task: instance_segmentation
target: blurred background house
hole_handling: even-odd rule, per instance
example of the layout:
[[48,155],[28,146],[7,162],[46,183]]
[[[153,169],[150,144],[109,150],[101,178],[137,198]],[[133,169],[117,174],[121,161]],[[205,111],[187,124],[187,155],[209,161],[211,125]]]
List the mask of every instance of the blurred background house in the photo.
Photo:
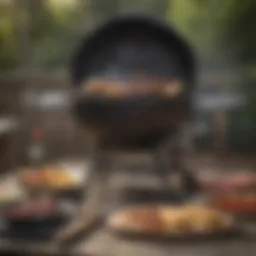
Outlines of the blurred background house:
[[193,132],[195,139],[192,149],[198,151],[202,150],[217,153],[232,153],[247,154],[256,152],[256,90],[255,86],[256,78],[256,38],[254,25],[256,21],[256,2],[252,0],[241,1],[236,0],[56,0],[0,0],[0,128],[9,121],[7,129],[0,129],[1,153],[1,168],[7,168],[26,163],[26,149],[29,144],[31,127],[41,127],[44,131],[44,138],[47,150],[48,159],[69,155],[83,155],[86,151],[86,141],[82,141],[81,132],[72,118],[72,113],[70,106],[72,101],[70,84],[68,75],[69,59],[75,48],[84,37],[95,27],[109,18],[117,14],[133,11],[146,13],[160,17],[173,24],[177,29],[193,46],[198,58],[198,88],[195,98],[195,108],[196,112]]

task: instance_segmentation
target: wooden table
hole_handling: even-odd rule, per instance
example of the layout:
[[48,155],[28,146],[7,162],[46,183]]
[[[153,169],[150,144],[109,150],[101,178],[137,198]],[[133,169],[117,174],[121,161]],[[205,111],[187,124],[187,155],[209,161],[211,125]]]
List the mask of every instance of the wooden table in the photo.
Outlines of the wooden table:
[[106,253],[110,255],[116,256],[120,255],[125,256],[137,255],[146,256],[167,256],[171,255],[188,256],[243,256],[241,255],[250,256],[256,256],[256,237],[252,238],[252,237],[246,239],[236,238],[224,240],[214,241],[182,241],[176,242],[172,241],[160,243],[161,242],[132,241],[122,240],[104,231],[99,231],[92,236],[86,243],[81,243],[77,248],[79,252],[87,251],[91,254],[102,255]]
[[147,256],[167,256],[171,255],[186,256],[256,256],[256,222],[253,227],[254,231],[250,236],[242,237],[236,237],[216,240],[176,241],[169,241],[159,242],[132,240],[122,239],[110,233],[103,229],[101,229],[92,234],[87,240],[83,239],[71,248],[59,247],[50,242],[48,243],[13,241],[6,239],[0,240],[0,252],[11,253],[18,253],[21,255],[73,255],[85,255],[128,256],[134,255]]
[[[59,247],[52,242],[33,242],[17,241],[6,239],[0,239],[0,253],[20,253],[20,255],[63,255],[73,255],[71,256],[80,255],[119,256],[138,256],[188,256],[256,256],[256,222],[248,222],[243,225],[243,228],[250,234],[245,237],[237,237],[219,240],[189,241],[182,241],[178,242],[171,241],[163,243],[144,241],[132,241],[121,239],[111,234],[106,229],[102,228],[92,233],[89,237],[83,238],[79,241],[71,248]],[[112,181],[116,184],[132,183],[139,187],[143,184],[135,184],[126,176],[124,176],[120,179]],[[157,186],[158,182],[152,177],[148,185],[151,187]],[[141,175],[141,182],[145,180],[143,175]]]

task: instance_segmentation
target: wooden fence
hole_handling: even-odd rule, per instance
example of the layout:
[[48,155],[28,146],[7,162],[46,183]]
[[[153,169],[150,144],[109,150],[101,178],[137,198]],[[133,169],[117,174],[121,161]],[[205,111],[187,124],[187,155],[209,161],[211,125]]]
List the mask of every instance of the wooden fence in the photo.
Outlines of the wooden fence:
[[[47,159],[54,159],[68,155],[82,155],[86,153],[86,143],[81,135],[81,131],[72,116],[69,101],[70,88],[68,79],[63,75],[39,75],[31,77],[0,78],[0,112],[2,116],[10,116],[16,118],[19,124],[19,128],[8,136],[4,136],[5,140],[3,140],[2,146],[4,153],[5,162],[4,166],[9,168],[13,166],[25,164],[26,160],[26,154],[30,139],[30,132],[33,127],[40,127],[44,130],[45,136],[45,143],[47,151]],[[48,96],[55,95],[55,98]],[[67,100],[68,102],[63,102]]]

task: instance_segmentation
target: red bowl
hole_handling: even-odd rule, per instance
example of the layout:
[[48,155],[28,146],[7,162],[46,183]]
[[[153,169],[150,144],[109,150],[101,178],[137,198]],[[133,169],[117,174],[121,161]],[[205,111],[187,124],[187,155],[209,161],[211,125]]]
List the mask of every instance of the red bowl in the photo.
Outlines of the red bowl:
[[35,199],[19,203],[8,209],[4,214],[4,215],[7,220],[14,221],[33,221],[50,218],[59,214],[59,209],[58,205],[54,200],[46,198],[41,198],[43,199]]
[[233,175],[224,177],[225,178],[218,178],[214,180],[208,181],[202,181],[200,182],[202,190],[206,192],[209,192],[215,194],[221,194],[230,192],[251,190],[255,190],[255,194],[256,192],[256,174],[250,173],[252,174],[248,174],[238,173]]
[[211,205],[215,208],[222,211],[238,214],[246,213],[249,214],[256,214],[256,197],[254,198],[245,198],[247,197],[235,199],[236,198],[227,198],[223,197],[225,198],[215,198],[212,203]]

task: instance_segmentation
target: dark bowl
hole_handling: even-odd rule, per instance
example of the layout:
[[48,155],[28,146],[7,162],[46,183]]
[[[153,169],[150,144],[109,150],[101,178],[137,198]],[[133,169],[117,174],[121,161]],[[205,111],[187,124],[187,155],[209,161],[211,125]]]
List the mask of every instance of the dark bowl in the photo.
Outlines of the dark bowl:
[[[67,221],[67,217],[60,209],[59,205],[53,200],[49,201],[48,205],[45,205],[45,202],[38,200],[33,199],[33,200],[20,203],[14,205],[10,208],[4,212],[3,216],[8,225],[8,229],[5,235],[10,236],[25,238],[46,238],[52,236],[53,232]],[[42,211],[40,213],[40,209],[43,205]]]

